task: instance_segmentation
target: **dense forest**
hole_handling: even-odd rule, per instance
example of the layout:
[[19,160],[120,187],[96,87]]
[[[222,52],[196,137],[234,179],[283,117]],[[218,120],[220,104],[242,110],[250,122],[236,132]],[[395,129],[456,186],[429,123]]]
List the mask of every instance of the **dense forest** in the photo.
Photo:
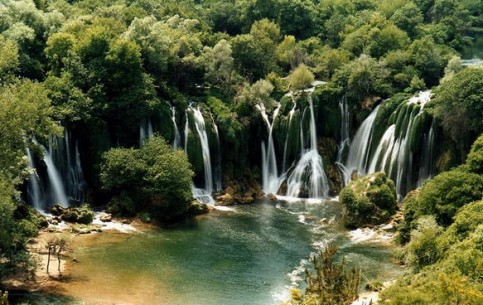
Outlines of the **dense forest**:
[[[405,218],[399,229],[400,257],[413,271],[383,293],[382,304],[481,304],[483,297],[482,198],[483,186],[483,69],[476,57],[483,57],[483,6],[481,0],[238,0],[3,0],[0,4],[0,278],[20,268],[30,269],[26,244],[46,222],[31,206],[43,211],[57,203],[76,206],[86,203],[126,217],[140,215],[161,222],[174,221],[192,209],[193,188],[205,191],[201,196],[218,196],[225,204],[248,203],[269,193],[299,197],[336,197],[357,170],[362,175],[384,170],[393,181],[391,201],[399,197]],[[292,177],[308,175],[299,152],[307,152],[308,163],[317,161],[321,168],[312,167],[310,173],[322,172],[318,180],[293,190]],[[63,193],[48,192],[54,173],[49,162],[55,161],[65,184]],[[367,139],[354,154],[364,155],[362,166],[349,148],[367,123]],[[293,304],[322,304],[310,295],[292,300]],[[353,202],[355,214],[371,213],[367,203]],[[387,148],[408,152],[401,158]]]

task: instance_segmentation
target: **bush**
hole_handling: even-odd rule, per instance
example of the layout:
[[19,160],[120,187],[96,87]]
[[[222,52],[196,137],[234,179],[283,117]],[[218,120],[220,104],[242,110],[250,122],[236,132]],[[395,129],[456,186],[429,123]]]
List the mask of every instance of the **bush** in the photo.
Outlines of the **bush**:
[[295,91],[297,90],[301,90],[310,87],[314,81],[314,76],[312,72],[308,69],[308,67],[303,64],[301,64],[293,71],[289,78],[290,89]]
[[104,154],[101,169],[101,183],[113,196],[109,206],[111,212],[129,216],[134,213],[148,212],[159,220],[168,220],[180,216],[186,212],[191,199],[191,186],[193,173],[184,151],[174,150],[161,137],[152,137],[139,149],[126,149],[120,148],[112,149]]
[[337,246],[331,244],[309,259],[312,264],[314,271],[305,270],[305,280],[307,287],[303,295],[298,289],[291,290],[291,300],[283,305],[302,305],[323,304],[346,305],[350,304],[357,298],[361,277],[361,273],[359,269],[353,268],[349,270],[345,270],[345,262],[344,258],[340,263],[335,263],[335,257],[338,250]]
[[412,267],[414,271],[419,271],[425,266],[435,263],[439,258],[441,254],[439,252],[440,248],[438,246],[437,239],[442,232],[442,228],[438,226],[433,216],[424,216],[417,220],[417,229],[411,232],[411,241],[406,246],[406,262]]
[[[447,172],[441,173],[431,180],[425,183],[417,195],[404,201],[405,209],[405,222],[412,221],[424,215],[434,215],[439,225],[448,226],[453,222],[453,217],[459,208],[471,202],[481,199],[483,192],[483,176],[466,172],[460,169],[456,169]],[[410,224],[406,223],[405,226],[410,226]]]
[[435,118],[439,120],[444,128],[457,143],[463,143],[467,148],[483,131],[483,102],[483,69],[479,68],[467,68],[454,75],[454,77],[443,83],[435,90],[435,94],[429,108]]
[[359,226],[380,224],[389,219],[391,215],[395,213],[397,207],[396,198],[396,193],[394,183],[382,172],[378,172],[352,181],[345,187],[342,190],[339,197],[341,202],[345,207],[345,222],[347,226]]
[[479,174],[483,174],[483,135],[480,135],[476,141],[474,142],[468,155],[466,161],[466,167],[467,165],[469,171],[475,173]]

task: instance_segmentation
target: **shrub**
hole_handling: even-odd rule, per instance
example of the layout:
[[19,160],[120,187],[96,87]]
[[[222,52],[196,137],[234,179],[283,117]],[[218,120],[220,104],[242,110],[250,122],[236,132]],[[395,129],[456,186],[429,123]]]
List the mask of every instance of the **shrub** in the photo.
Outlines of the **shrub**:
[[[404,201],[405,209],[405,222],[411,221],[415,220],[423,215],[434,215],[439,225],[448,226],[453,222],[453,217],[459,208],[471,202],[481,199],[483,192],[483,176],[478,175],[473,173],[469,173],[459,169],[455,169],[447,172],[441,173],[431,180],[425,183],[417,195],[413,198]],[[407,226],[411,224],[404,224]]]
[[469,153],[466,160],[466,167],[467,165],[469,171],[475,173],[479,174],[483,174],[483,135],[480,135],[477,139],[473,144]]
[[290,89],[295,90],[293,91],[304,89],[310,87],[311,85],[314,81],[314,76],[312,72],[308,69],[308,67],[303,64],[301,64],[293,71],[289,78]]
[[396,200],[396,193],[394,183],[382,172],[378,172],[352,181],[345,187],[342,190],[339,197],[341,202],[345,207],[345,222],[347,226],[359,226],[379,224],[387,220],[396,210],[397,205]]
[[411,232],[411,240],[406,247],[406,261],[415,271],[419,271],[425,266],[435,263],[441,255],[437,242],[437,238],[442,232],[442,228],[438,226],[433,216],[424,216],[417,220],[417,229]]
[[180,216],[186,212],[191,199],[191,186],[193,173],[184,151],[174,150],[160,137],[152,137],[139,149],[131,149],[115,148],[105,153],[103,163],[101,167],[101,181],[104,187],[112,193],[113,197],[109,205],[110,212],[131,216],[131,213],[148,212],[159,220],[168,220]]
[[305,270],[305,280],[307,287],[303,295],[298,289],[291,290],[291,300],[283,305],[310,305],[323,304],[346,305],[350,304],[357,298],[361,276],[360,270],[356,268],[352,268],[348,270],[345,269],[345,262],[344,258],[340,263],[335,263],[335,258],[338,248],[336,245],[331,244],[310,258],[314,271]]

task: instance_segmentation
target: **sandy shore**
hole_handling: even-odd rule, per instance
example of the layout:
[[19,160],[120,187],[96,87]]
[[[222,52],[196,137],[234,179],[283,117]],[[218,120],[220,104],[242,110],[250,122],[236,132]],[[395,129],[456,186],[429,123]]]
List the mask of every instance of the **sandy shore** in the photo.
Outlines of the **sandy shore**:
[[[34,279],[29,279],[23,274],[16,274],[4,280],[3,285],[8,291],[22,291],[37,292],[70,297],[81,300],[82,304],[93,305],[113,304],[113,300],[116,300],[115,304],[146,304],[141,298],[143,291],[154,288],[145,284],[150,282],[148,278],[138,281],[144,287],[133,287],[139,294],[135,293],[121,300],[119,298],[123,291],[122,284],[118,287],[109,287],[109,289],[99,283],[105,275],[91,270],[92,275],[82,271],[82,262],[77,261],[76,254],[79,248],[96,246],[100,236],[112,243],[121,242],[133,234],[140,234],[151,229],[152,226],[144,224],[139,221],[128,222],[121,220],[115,220],[108,222],[101,222],[99,212],[96,216],[92,225],[80,227],[89,233],[84,234],[74,233],[79,230],[79,225],[73,225],[62,222],[57,224],[50,224],[48,228],[41,231],[38,236],[29,242],[28,248],[32,258],[36,265],[35,275]],[[61,253],[59,262],[57,255],[51,254],[50,259],[49,269],[47,272],[47,266],[49,259],[47,244],[52,238],[62,238],[67,240],[67,249]],[[130,283],[132,287],[137,283]]]

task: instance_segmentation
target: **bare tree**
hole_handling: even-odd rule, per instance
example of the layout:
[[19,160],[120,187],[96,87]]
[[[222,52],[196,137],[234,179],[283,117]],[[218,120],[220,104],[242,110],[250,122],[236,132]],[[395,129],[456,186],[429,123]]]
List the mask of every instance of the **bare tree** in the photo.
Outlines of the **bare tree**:
[[48,257],[47,261],[46,270],[47,274],[49,274],[49,269],[50,265],[51,255],[55,255],[57,256],[58,266],[58,271],[59,275],[62,275],[60,265],[61,267],[61,256],[63,252],[67,249],[68,239],[64,236],[56,236],[47,240],[46,246],[45,246],[48,251]]

